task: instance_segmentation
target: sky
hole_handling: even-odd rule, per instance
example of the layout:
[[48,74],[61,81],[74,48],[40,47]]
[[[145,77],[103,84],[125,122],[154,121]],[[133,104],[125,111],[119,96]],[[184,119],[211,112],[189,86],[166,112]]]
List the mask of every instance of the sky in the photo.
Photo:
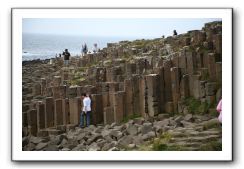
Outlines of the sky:
[[178,19],[152,18],[146,19],[141,18],[139,19],[135,18],[117,19],[112,19],[107,18],[103,19],[84,18],[80,19],[74,18],[65,19],[59,18],[25,18],[23,20],[22,29],[23,33],[45,34],[62,35],[68,35],[91,36],[114,37],[126,37],[149,38],[155,38],[160,37],[163,35],[168,36],[172,35],[173,29],[177,30],[178,34],[185,33],[190,30],[201,30],[205,23],[214,21],[222,19],[212,18],[186,19],[182,18]]

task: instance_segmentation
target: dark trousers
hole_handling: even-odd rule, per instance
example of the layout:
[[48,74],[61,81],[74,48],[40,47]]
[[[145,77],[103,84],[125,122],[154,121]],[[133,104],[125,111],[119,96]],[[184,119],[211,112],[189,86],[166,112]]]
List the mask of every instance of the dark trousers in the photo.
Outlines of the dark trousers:
[[[81,111],[80,116],[80,127],[84,127],[84,124],[86,124],[87,128],[90,124],[90,119],[91,111],[86,112],[86,113],[83,111]],[[86,121],[86,123],[83,122]]]

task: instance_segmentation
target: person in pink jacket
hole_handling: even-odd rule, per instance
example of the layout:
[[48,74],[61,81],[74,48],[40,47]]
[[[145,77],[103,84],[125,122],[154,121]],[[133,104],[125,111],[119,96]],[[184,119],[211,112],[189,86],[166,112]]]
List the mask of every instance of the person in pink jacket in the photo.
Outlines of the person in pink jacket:
[[222,99],[221,99],[218,104],[217,106],[217,110],[219,113],[218,119],[222,124]]

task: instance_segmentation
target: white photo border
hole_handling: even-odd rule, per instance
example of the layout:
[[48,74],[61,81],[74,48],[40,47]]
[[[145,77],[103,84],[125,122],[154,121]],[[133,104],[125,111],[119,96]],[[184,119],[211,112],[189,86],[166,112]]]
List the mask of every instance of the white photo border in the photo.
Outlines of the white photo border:
[[[232,115],[233,111],[232,106],[232,53],[232,22],[233,8],[212,8],[208,9],[200,8],[177,8],[173,9],[165,8],[66,8],[12,8],[11,12],[12,16],[12,24],[11,26],[12,32],[11,36],[12,40],[11,48],[12,58],[12,141],[12,147],[11,159],[14,161],[233,161],[233,147],[232,143],[233,139],[233,126]],[[110,151],[28,151],[22,151],[22,18],[222,18],[222,75],[222,87],[223,109],[222,138],[222,151]]]

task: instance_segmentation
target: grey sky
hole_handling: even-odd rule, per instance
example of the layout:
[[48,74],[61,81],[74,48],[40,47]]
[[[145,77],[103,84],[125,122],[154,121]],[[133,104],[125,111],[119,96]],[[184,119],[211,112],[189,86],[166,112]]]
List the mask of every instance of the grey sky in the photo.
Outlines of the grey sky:
[[172,32],[175,28],[179,34],[184,33],[190,30],[201,29],[205,23],[222,19],[211,18],[187,19],[180,18],[180,19],[163,19],[158,18],[142,19],[136,19],[131,18],[127,19],[111,19],[107,18],[103,19],[76,19],[72,18],[66,19],[62,19],[50,18],[46,19],[42,18],[27,18],[23,20],[23,33],[53,34],[60,35],[68,35],[91,36],[95,36],[118,37],[138,37],[142,38],[145,37],[151,38],[155,37],[159,37],[163,35],[167,36],[172,35]]

